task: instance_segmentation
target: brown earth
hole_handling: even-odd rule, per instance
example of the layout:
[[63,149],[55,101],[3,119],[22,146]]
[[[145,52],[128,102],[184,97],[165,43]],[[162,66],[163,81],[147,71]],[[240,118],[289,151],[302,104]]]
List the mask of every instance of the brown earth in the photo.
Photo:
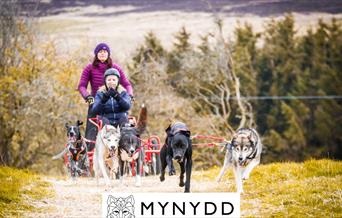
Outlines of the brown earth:
[[[135,187],[133,177],[127,177],[122,185],[118,180],[112,181],[112,188],[107,191],[103,180],[100,180],[99,186],[94,178],[79,178],[75,181],[68,179],[46,178],[47,181],[51,183],[55,195],[53,198],[45,199],[43,201],[32,203],[41,210],[40,212],[25,214],[28,217],[53,217],[57,218],[64,217],[72,218],[85,217],[101,217],[101,194],[106,192],[115,193],[138,193],[165,192],[183,192],[184,188],[178,186],[179,176],[166,176],[166,180],[164,182],[160,182],[157,176],[142,177],[142,187]],[[220,183],[213,181],[204,180],[200,181],[192,180],[191,187],[191,192],[214,192],[232,189],[232,184]],[[194,172],[195,175],[199,175],[201,172]]]

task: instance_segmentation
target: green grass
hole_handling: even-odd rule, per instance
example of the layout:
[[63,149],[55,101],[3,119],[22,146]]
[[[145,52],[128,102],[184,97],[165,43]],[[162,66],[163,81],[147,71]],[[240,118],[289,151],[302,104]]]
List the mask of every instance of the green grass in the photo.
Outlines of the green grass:
[[[342,162],[324,159],[322,160],[309,160],[302,163],[276,163],[265,165],[260,165],[253,170],[250,176],[249,180],[244,181],[244,192],[241,196],[241,213],[242,217],[342,217]],[[235,192],[235,184],[233,175],[231,169],[224,178],[220,188],[215,188],[211,191],[218,191]],[[198,175],[194,175],[194,179],[203,179],[214,180],[221,168],[215,167]]]
[[50,184],[44,181],[43,181],[41,177],[27,170],[20,170],[7,167],[0,167],[0,217],[22,217],[26,211],[36,211],[39,209],[32,206],[32,201],[37,201],[43,198],[48,197],[54,194],[49,190]]

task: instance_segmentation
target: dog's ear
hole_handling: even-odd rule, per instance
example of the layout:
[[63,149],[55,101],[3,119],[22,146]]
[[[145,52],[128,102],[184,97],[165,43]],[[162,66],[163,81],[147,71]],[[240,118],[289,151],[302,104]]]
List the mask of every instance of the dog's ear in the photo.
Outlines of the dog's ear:
[[125,199],[127,203],[128,202],[131,203],[133,206],[134,202],[134,199],[132,195],[131,195]]
[[79,126],[83,125],[83,122],[79,120],[77,120],[76,125]]
[[252,133],[251,132],[248,136],[248,140],[252,142],[254,145],[256,143],[255,139],[256,138],[252,137]]
[[230,143],[232,147],[233,145],[233,143],[234,145],[238,137],[238,134],[235,133],[232,138],[230,142],[229,140],[229,145]]
[[171,130],[171,123],[165,130],[165,131],[168,135]]
[[239,136],[235,133],[232,138],[232,141],[237,139],[238,137]]
[[120,128],[119,124],[116,128],[116,131],[119,135],[120,133]]
[[65,123],[65,127],[68,131],[69,125],[68,123]]
[[114,197],[110,195],[109,194],[107,201],[107,203],[108,205],[112,203],[115,203],[117,199]]

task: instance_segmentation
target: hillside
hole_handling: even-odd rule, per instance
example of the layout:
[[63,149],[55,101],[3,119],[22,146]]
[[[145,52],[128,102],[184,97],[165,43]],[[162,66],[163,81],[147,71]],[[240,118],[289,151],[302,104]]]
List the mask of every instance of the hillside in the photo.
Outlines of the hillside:
[[[127,60],[135,50],[143,41],[146,34],[152,30],[167,48],[171,48],[175,34],[184,26],[191,34],[190,41],[198,45],[205,33],[217,31],[214,24],[215,17],[220,17],[223,21],[224,36],[232,37],[236,26],[246,22],[250,23],[257,32],[263,31],[265,23],[272,18],[279,20],[287,13],[293,13],[296,21],[296,28],[299,34],[304,34],[309,27],[315,26],[318,19],[329,21],[333,17],[341,19],[342,5],[340,1],[333,0],[325,1],[283,1],[262,1],[256,0],[242,1],[224,1],[220,0],[208,1],[187,0],[187,1],[78,1],[54,1],[39,4],[35,13],[38,23],[38,30],[44,38],[56,42],[61,52],[82,51],[84,56],[91,56],[94,45],[98,42],[105,41],[115,48],[113,55],[120,63],[126,64]],[[26,5],[23,5],[24,9],[33,8]],[[32,9],[27,11],[33,13]]]
[[[253,0],[210,0],[206,1],[186,0],[165,1],[157,0],[102,1],[88,0],[73,1],[67,0],[29,1],[0,1],[0,9],[7,19],[2,19],[1,26],[0,99],[0,217],[98,217],[100,213],[100,198],[105,189],[103,182],[98,187],[93,178],[80,178],[75,182],[66,177],[57,177],[64,174],[62,161],[49,161],[51,157],[61,151],[66,143],[65,124],[81,120],[85,123],[88,106],[77,90],[82,69],[94,56],[94,47],[99,42],[106,42],[111,47],[111,58],[122,67],[134,88],[134,103],[128,114],[136,115],[142,102],[148,109],[148,122],[146,136],[157,135],[164,143],[165,129],[174,120],[184,121],[190,128],[192,135],[211,135],[230,139],[238,127],[255,127],[261,137],[263,145],[262,164],[253,171],[250,180],[244,182],[244,192],[241,196],[242,217],[342,217],[341,201],[342,173],[342,126],[340,122],[342,118],[342,2],[335,0],[320,1],[316,0],[279,0],[275,1]],[[216,147],[206,146],[200,147],[194,139],[192,192],[235,192],[234,180],[231,171],[220,184],[215,182],[224,154]],[[177,185],[178,176],[173,176],[160,183],[158,177],[143,177],[143,188],[136,188],[131,177],[122,186],[115,180],[112,192],[183,192]],[[16,2],[23,6],[20,11],[17,6]],[[85,125],[80,128],[83,135]]]

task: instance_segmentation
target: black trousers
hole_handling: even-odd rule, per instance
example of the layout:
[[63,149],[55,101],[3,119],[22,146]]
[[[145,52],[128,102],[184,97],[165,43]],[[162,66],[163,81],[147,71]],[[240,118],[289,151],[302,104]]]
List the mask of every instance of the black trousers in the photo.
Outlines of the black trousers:
[[87,117],[86,127],[85,134],[85,138],[88,140],[94,141],[94,143],[88,142],[87,143],[87,147],[88,151],[92,151],[94,149],[95,145],[96,137],[98,132],[98,128],[93,124],[89,121],[89,118],[93,118],[97,116],[93,114],[92,113],[92,105],[89,105]]

